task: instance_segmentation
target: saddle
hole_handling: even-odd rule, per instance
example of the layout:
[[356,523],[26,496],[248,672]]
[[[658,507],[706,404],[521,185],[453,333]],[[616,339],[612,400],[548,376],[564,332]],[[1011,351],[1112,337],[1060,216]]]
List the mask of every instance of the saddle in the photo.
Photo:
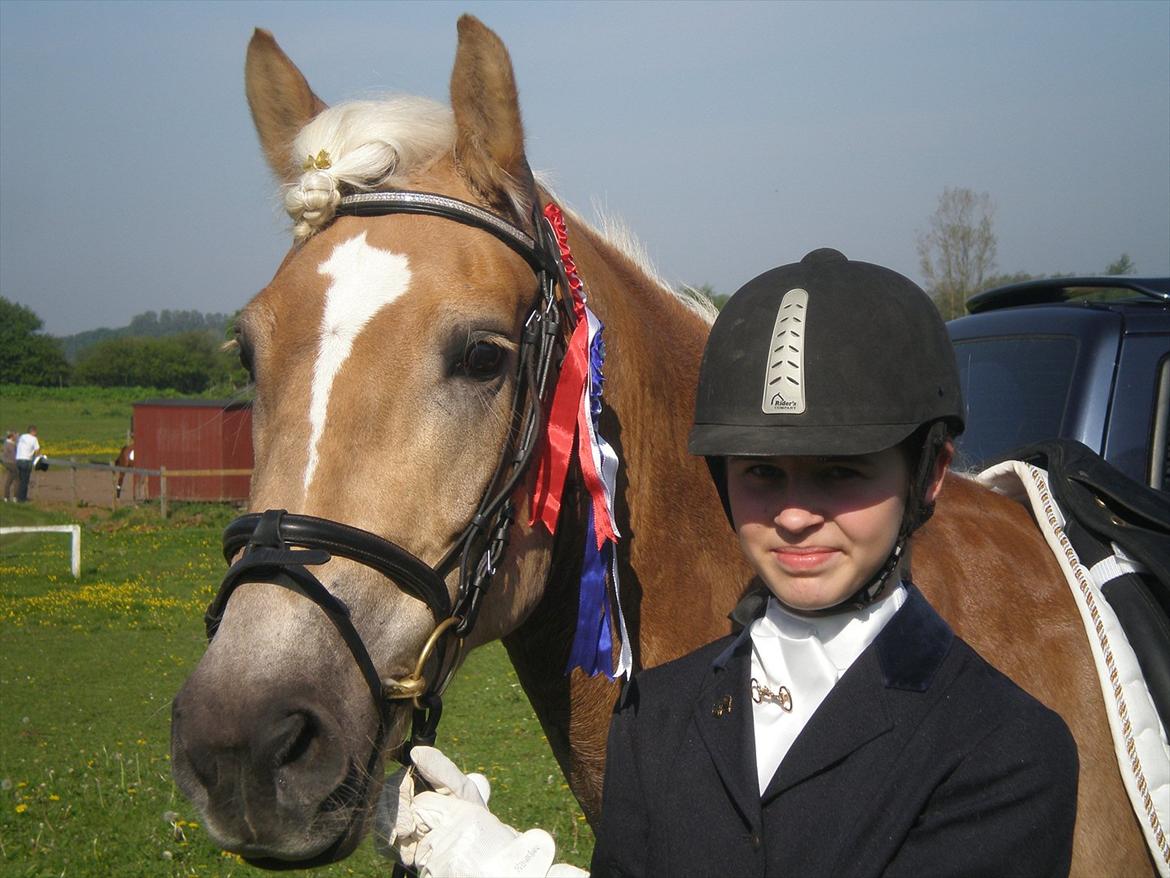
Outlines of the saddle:
[[1060,439],[1026,446],[1009,457],[1047,470],[1050,489],[1065,518],[1064,530],[1071,544],[1114,611],[1134,651],[1163,728],[1170,729],[1170,495],[1131,480],[1078,441]]

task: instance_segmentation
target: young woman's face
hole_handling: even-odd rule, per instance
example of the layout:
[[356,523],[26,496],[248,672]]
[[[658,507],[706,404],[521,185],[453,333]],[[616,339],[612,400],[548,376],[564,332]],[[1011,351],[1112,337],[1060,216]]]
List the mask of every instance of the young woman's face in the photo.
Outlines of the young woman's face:
[[909,476],[905,457],[897,447],[873,454],[845,457],[804,457],[730,458],[727,462],[727,485],[733,520],[744,553],[762,580],[782,603],[795,611],[815,611],[835,606],[853,595],[887,559],[895,544],[905,508]]

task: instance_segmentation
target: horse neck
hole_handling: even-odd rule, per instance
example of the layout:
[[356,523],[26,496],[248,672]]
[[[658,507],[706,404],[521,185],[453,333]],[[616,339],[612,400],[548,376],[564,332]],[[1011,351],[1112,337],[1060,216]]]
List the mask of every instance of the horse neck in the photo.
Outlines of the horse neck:
[[[569,242],[592,307],[605,326],[606,357],[601,432],[613,446],[620,460],[615,503],[620,539],[617,549],[621,603],[631,640],[635,669],[653,666],[680,656],[728,632],[727,616],[750,578],[702,460],[685,453],[698,370],[708,325],[594,232],[570,220]],[[594,826],[599,814],[606,733],[617,688],[604,677],[565,672],[576,623],[588,496],[575,473],[567,485],[543,597],[526,620],[503,641],[571,789]]]
[[[604,406],[600,427],[619,455],[617,514],[622,537],[618,552],[622,599],[634,645],[636,666],[652,666],[685,653],[729,631],[726,614],[731,610],[749,577],[703,460],[686,453],[700,360],[709,329],[709,323],[592,230],[571,221],[569,241],[592,307],[605,326]],[[561,530],[582,533],[582,523],[561,521]]]

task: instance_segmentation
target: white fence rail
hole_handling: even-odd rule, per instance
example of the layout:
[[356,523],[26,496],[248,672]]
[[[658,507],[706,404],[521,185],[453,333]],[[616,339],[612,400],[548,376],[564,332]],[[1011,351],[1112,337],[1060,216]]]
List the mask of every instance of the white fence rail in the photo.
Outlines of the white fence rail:
[[80,576],[81,542],[81,525],[73,524],[74,525],[40,526],[10,526],[0,527],[0,535],[23,533],[67,533],[71,535],[71,567],[72,575],[77,580]]

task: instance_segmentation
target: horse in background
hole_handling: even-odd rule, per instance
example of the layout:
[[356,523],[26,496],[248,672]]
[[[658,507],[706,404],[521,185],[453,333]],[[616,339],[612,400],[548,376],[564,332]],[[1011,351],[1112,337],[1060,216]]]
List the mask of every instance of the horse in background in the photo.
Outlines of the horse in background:
[[[535,236],[532,207],[554,200],[529,172],[513,71],[504,44],[476,19],[463,16],[451,85],[451,110],[416,98],[326,106],[269,34],[257,30],[247,51],[246,90],[261,144],[293,215],[297,243],[238,320],[240,353],[255,382],[252,510],[284,509],[365,529],[434,566],[471,518],[509,440],[519,345],[533,300],[533,271],[519,255],[482,230],[434,216],[332,216],[342,192],[395,190],[431,193],[472,203]],[[369,756],[380,720],[345,639],[319,609],[273,577],[240,585],[227,605],[213,641],[173,703],[172,772],[217,844],[263,864],[322,861],[347,856],[369,828],[384,761],[405,738],[409,710],[398,710],[384,749]],[[636,667],[659,665],[729,632],[728,614],[751,579],[702,461],[685,453],[698,366],[711,319],[660,283],[623,250],[570,214],[567,219],[573,255],[608,341],[601,429],[619,454],[617,563]],[[1081,775],[1073,872],[1085,876],[1149,872],[1150,860],[1120,779],[1091,656],[1063,576],[1026,510],[966,479],[952,476],[914,548],[913,579],[960,635],[1069,723],[1080,749]],[[501,638],[569,783],[591,823],[598,817],[607,728],[618,685],[600,676],[564,673],[576,620],[588,498],[579,474],[571,471],[555,536],[528,524],[528,483],[515,487],[516,522],[467,647]],[[340,600],[382,678],[408,674],[435,625],[427,606],[369,567],[336,556],[313,571]]]
[[[135,454],[134,449],[134,440],[132,436],[126,444],[122,446],[117,457],[112,464],[115,467],[132,468],[134,465]],[[115,498],[120,499],[122,492],[124,483],[127,473],[122,470],[115,470]]]

